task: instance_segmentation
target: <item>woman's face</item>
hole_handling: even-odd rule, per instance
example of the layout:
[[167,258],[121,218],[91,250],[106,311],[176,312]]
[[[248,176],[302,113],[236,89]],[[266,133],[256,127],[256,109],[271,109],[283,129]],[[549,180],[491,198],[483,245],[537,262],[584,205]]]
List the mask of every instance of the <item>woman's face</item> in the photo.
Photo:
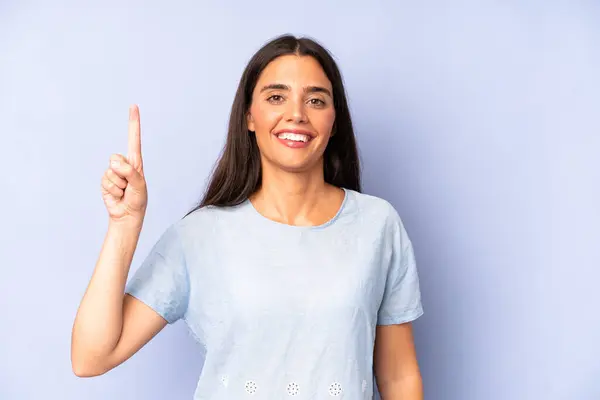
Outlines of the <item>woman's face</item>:
[[322,167],[322,157],[330,137],[335,118],[332,85],[318,62],[310,56],[287,55],[276,58],[264,69],[258,80],[252,96],[252,102],[247,116],[248,128],[255,133],[263,164],[269,164],[274,167],[293,172],[301,172]]

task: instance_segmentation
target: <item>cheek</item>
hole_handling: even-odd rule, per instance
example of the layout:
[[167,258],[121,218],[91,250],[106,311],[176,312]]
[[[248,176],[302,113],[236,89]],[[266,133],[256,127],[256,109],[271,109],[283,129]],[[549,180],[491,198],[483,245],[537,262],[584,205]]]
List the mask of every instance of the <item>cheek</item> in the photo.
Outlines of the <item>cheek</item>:
[[261,132],[266,130],[269,131],[277,124],[281,117],[281,112],[274,108],[258,105],[252,108],[252,113],[254,122],[256,126],[256,131]]
[[316,130],[322,135],[329,135],[333,127],[335,120],[335,111],[331,110],[330,112],[322,112],[317,116],[314,117],[311,121]]

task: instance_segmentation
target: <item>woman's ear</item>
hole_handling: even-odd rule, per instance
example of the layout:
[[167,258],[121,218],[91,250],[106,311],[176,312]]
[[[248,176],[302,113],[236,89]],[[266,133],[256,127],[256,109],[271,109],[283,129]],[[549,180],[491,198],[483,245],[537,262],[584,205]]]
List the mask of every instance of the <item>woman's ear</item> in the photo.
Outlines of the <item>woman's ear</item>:
[[255,131],[255,127],[253,118],[250,112],[247,112],[246,117],[248,130],[253,132]]

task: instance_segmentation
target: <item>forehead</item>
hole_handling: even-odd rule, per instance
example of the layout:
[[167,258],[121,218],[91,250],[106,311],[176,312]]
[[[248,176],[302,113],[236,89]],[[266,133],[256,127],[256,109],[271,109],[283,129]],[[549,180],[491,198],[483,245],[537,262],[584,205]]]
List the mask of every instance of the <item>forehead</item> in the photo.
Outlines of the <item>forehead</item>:
[[277,58],[270,62],[264,69],[259,77],[256,87],[259,88],[266,84],[276,83],[288,85],[292,87],[315,86],[322,86],[332,90],[331,83],[327,77],[323,69],[316,59],[310,56],[286,55]]

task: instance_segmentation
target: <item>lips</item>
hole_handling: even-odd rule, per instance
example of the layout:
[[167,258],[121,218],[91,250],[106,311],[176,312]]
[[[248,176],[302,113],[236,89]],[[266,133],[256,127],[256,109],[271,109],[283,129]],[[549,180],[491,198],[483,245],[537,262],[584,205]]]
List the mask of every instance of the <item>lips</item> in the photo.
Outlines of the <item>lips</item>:
[[280,143],[284,145],[289,148],[295,149],[304,148],[308,146],[308,144],[316,135],[309,131],[296,129],[282,129],[273,133]]

